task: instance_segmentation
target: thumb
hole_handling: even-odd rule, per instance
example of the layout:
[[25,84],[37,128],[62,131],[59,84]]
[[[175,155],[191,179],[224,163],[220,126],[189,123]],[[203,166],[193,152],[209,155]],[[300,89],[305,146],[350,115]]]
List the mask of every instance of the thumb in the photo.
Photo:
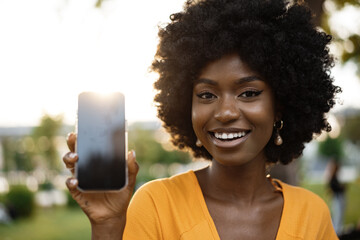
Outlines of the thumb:
[[128,186],[132,188],[134,188],[136,181],[136,177],[139,170],[139,166],[137,162],[136,161],[136,155],[134,150],[132,150],[132,151],[128,153]]
[[71,194],[72,198],[78,202],[79,198],[81,194],[82,193],[78,190],[77,185],[78,187],[78,180],[75,178],[68,178],[66,182],[66,185],[69,190],[70,194]]

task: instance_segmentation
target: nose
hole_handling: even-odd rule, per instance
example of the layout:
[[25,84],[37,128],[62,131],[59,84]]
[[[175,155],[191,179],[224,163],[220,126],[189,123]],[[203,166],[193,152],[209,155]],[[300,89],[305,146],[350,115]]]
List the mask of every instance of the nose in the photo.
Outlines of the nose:
[[216,111],[215,115],[215,119],[216,119],[219,121],[224,123],[233,121],[239,119],[241,113],[239,108],[237,105],[237,100],[231,97],[226,97],[220,100],[218,104],[219,104]]

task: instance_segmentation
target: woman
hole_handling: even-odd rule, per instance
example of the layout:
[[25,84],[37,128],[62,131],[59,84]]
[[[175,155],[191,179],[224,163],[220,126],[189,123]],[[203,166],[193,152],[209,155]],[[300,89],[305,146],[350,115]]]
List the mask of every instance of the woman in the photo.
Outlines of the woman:
[[[187,1],[183,12],[170,15],[171,22],[159,31],[160,44],[151,69],[160,75],[154,87],[159,91],[155,99],[158,105],[158,115],[171,135],[173,144],[181,149],[190,149],[196,157],[202,157],[211,160],[211,164],[206,168],[181,174],[171,178],[153,181],[140,188],[135,194],[129,205],[138,169],[134,152],[129,153],[129,185],[119,193],[86,194],[78,191],[76,179],[68,179],[67,185],[72,195],[91,220],[93,239],[164,239],[337,239],[331,224],[329,211],[323,201],[311,192],[266,177],[266,167],[276,163],[286,164],[301,155],[305,143],[310,141],[314,135],[331,129],[324,116],[334,104],[334,95],[341,90],[333,84],[329,72],[334,62],[327,47],[332,37],[315,29],[311,21],[311,11],[301,3],[291,5],[284,1],[276,0],[207,0],[203,1]],[[63,157],[68,168],[72,169],[78,157],[73,151],[76,136],[70,133],[68,141],[71,152]]]

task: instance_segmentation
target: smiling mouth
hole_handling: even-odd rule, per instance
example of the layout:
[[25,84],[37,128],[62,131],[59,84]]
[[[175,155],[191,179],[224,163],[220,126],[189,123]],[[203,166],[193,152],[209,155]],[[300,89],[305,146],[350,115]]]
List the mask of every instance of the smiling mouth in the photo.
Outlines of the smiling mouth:
[[243,137],[247,135],[250,131],[241,131],[239,132],[232,132],[228,133],[222,132],[210,132],[211,135],[217,139],[223,141],[230,141],[243,138]]

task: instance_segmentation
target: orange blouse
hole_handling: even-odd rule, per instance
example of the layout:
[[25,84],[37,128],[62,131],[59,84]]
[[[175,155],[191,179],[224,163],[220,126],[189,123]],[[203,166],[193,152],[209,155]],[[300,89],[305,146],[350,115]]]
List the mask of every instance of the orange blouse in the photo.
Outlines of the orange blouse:
[[[217,230],[208,210],[194,171],[190,171],[169,178],[152,181],[142,186],[135,194],[128,208],[126,225],[123,237],[124,240],[162,240],[180,239],[183,240],[220,240]],[[327,206],[323,200],[312,192],[301,188],[288,185],[278,180],[275,180],[281,188],[283,193],[284,203],[282,215],[277,235],[276,240],[334,240],[338,239],[332,225],[329,211]]]

